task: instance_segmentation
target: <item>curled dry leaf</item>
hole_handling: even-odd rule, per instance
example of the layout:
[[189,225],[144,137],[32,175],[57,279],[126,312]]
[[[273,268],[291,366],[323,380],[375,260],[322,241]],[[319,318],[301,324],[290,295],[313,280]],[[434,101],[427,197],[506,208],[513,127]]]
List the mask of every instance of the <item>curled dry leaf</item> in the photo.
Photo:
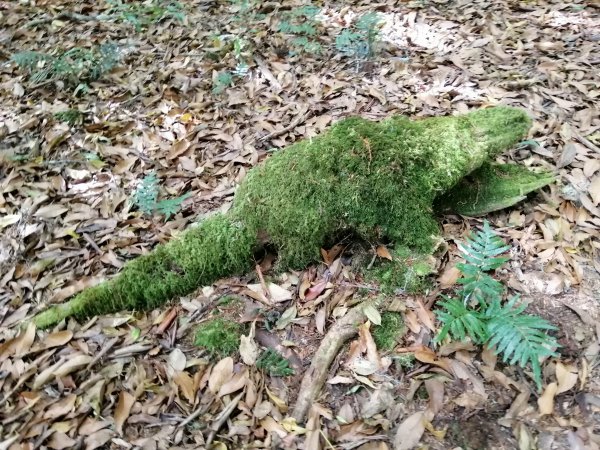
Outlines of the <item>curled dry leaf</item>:
[[381,245],[377,247],[376,252],[377,256],[381,257],[379,258],[387,259],[391,261],[393,260],[393,257],[387,248],[387,247]]

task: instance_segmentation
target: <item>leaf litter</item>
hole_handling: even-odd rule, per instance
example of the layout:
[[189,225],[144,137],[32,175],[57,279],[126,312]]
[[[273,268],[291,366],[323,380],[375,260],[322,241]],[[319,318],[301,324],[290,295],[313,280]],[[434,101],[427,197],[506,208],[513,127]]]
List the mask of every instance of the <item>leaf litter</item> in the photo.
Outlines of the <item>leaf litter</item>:
[[[599,448],[600,438],[594,426],[600,413],[600,327],[600,124],[598,115],[599,9],[594,2],[437,1],[324,3],[319,17],[319,40],[325,54],[296,53],[276,30],[280,12],[305,5],[297,0],[260,6],[257,17],[240,2],[213,4],[195,0],[186,3],[184,24],[168,17],[135,34],[127,23],[88,19],[106,13],[106,3],[73,7],[72,2],[0,3],[0,54],[4,62],[21,50],[47,52],[79,42],[91,45],[114,39],[121,50],[122,64],[89,86],[89,94],[76,96],[45,83],[34,88],[12,63],[0,66],[0,213],[0,448],[144,448],[363,448],[520,448]],[[378,296],[378,287],[365,283],[346,261],[345,244],[321,251],[326,265],[265,280],[261,275],[225,280],[180,300],[178,305],[143,314],[100,317],[83,324],[70,321],[47,333],[19,325],[44,305],[60,301],[118,271],[126,261],[167,240],[212,211],[227,208],[238,181],[273,150],[318,133],[337,119],[355,114],[376,120],[397,113],[420,116],[458,112],[502,102],[528,109],[536,122],[527,142],[503,158],[555,170],[559,181],[539,194],[535,201],[490,216],[491,223],[513,247],[511,265],[499,275],[529,302],[531,311],[560,326],[561,357],[543,362],[544,388],[539,396],[526,373],[499,363],[492,351],[461,342],[432,349],[436,328],[431,309],[436,291],[421,299],[398,295],[408,332],[392,352],[378,350],[370,333],[381,317],[376,307],[367,310],[355,334],[326,374],[327,383],[308,411],[306,423],[292,419],[300,381],[325,333],[360,301],[360,295]],[[241,357],[211,358],[193,344],[194,325],[210,316],[216,300],[234,294],[244,299],[243,308],[226,310],[233,320],[253,324],[240,345]],[[360,67],[335,54],[335,35],[356,17],[375,10],[383,16],[379,54]],[[171,221],[139,214],[129,200],[142,179],[154,171],[168,197],[190,194]],[[458,243],[478,221],[449,216],[442,221],[447,250],[438,263],[440,289],[451,289],[457,280]],[[245,56],[249,72],[218,94],[213,94],[213,75],[235,64],[238,58],[228,42],[239,37],[252,43]],[[293,363],[296,374],[281,378],[269,375],[254,366],[261,348],[273,348]],[[55,114],[71,109],[81,112],[81,127],[58,122]],[[373,257],[390,258],[389,250],[381,244]]]

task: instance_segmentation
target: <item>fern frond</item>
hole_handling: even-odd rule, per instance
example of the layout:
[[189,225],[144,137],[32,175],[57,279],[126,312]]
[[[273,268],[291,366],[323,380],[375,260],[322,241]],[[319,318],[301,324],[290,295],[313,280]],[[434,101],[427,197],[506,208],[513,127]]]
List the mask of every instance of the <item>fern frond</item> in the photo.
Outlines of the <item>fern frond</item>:
[[31,71],[37,68],[39,63],[51,61],[53,58],[50,56],[42,53],[30,51],[25,51],[14,54],[11,59],[20,67],[27,69]]
[[555,338],[546,333],[557,328],[540,317],[522,314],[526,307],[526,304],[517,304],[519,296],[513,296],[503,307],[498,299],[485,314],[489,319],[487,326],[490,337],[489,346],[495,346],[498,354],[502,356],[504,362],[511,364],[517,364],[524,368],[529,362],[533,370],[534,379],[539,388],[541,384],[541,370],[539,362],[540,358],[557,355],[553,348],[559,347]]
[[451,298],[444,296],[445,301],[438,303],[443,309],[438,312],[438,318],[443,325],[436,339],[440,343],[449,333],[454,339],[463,340],[469,335],[475,343],[484,343],[488,338],[488,334],[486,330],[486,323],[478,312],[473,309],[468,307],[460,300]]
[[474,299],[482,308],[486,308],[489,300],[503,295],[505,290],[504,286],[499,282],[486,273],[480,271],[477,267],[466,264],[457,264],[457,268],[463,273],[463,277],[456,281],[463,286],[459,293],[465,300],[465,302]]
[[169,199],[165,199],[158,202],[155,206],[156,211],[164,215],[167,220],[173,215],[177,213],[183,201],[188,198],[192,194],[187,193],[183,195],[175,198]]
[[491,228],[488,221],[486,220],[481,231],[476,232],[466,239],[466,244],[459,244],[459,248],[468,264],[478,268],[480,271],[485,272],[497,269],[508,261],[509,257],[499,257],[497,256],[507,252],[510,248]]
[[136,190],[133,197],[133,203],[138,209],[147,214],[152,214],[156,207],[159,192],[158,181],[155,173],[152,172],[144,178]]

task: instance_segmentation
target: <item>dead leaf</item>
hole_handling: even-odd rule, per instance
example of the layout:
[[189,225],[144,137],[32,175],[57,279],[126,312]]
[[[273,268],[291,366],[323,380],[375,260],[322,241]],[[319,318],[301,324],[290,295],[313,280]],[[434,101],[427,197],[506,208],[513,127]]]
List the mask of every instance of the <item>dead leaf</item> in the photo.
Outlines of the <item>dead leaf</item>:
[[555,370],[555,374],[557,379],[558,385],[556,395],[566,392],[570,390],[576,385],[578,378],[578,373],[576,367],[569,365],[564,365],[560,361],[556,363]]
[[377,255],[381,258],[387,259],[391,261],[393,260],[393,257],[389,251],[385,246],[381,245],[377,247],[376,251]]
[[440,276],[438,277],[438,281],[441,289],[448,289],[454,286],[459,278],[461,274],[460,270],[455,266],[447,266]]
[[548,415],[553,413],[554,407],[554,398],[557,392],[558,385],[554,382],[547,385],[543,393],[539,398],[537,402],[538,404],[540,415]]
[[132,406],[135,402],[135,397],[126,391],[121,391],[119,394],[119,398],[115,410],[114,414],[115,428],[118,434],[122,436],[123,434],[123,427],[126,421],[130,414]]
[[195,404],[195,399],[196,393],[195,384],[193,379],[187,372],[183,371],[175,374],[173,380],[177,385],[183,395],[190,404]]
[[39,208],[34,214],[35,217],[46,219],[50,219],[55,218],[63,214],[68,211],[68,208],[62,205],[58,204],[51,204]]
[[425,430],[425,424],[426,420],[423,411],[417,412],[411,415],[402,422],[398,428],[394,440],[394,450],[410,450],[417,446]]
[[218,362],[213,368],[210,374],[210,377],[208,381],[208,386],[211,393],[216,394],[218,393],[222,385],[231,379],[233,375],[233,359],[230,357],[226,357]]
[[598,206],[600,203],[600,175],[597,175],[592,179],[588,188],[588,192],[590,195],[594,204],[594,205]]
[[309,288],[304,294],[304,299],[305,301],[309,301],[314,300],[321,295],[327,286],[328,285],[328,281],[327,279],[323,279],[318,283]]
[[239,349],[242,360],[246,365],[250,366],[254,365],[258,357],[259,352],[259,348],[254,338],[255,334],[255,322],[252,322],[251,328],[248,336],[242,335],[240,338],[240,344]]

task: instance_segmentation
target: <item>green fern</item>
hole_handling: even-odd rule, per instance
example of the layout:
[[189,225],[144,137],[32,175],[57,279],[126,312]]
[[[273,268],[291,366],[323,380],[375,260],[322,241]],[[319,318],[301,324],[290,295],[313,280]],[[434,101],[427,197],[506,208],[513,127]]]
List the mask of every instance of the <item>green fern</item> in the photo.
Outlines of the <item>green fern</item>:
[[75,47],[65,51],[60,51],[55,54],[46,54],[38,52],[21,52],[13,55],[12,60],[20,67],[28,72],[30,81],[36,85],[48,81],[64,81],[67,85],[78,86],[84,83],[96,80],[116,66],[120,59],[119,49],[115,44],[107,43],[90,49],[86,48]]
[[268,349],[263,352],[256,362],[257,367],[266,371],[273,376],[279,377],[293,375],[294,371],[289,365],[289,361],[286,359],[276,351],[272,349]]
[[110,7],[104,17],[120,22],[127,22],[134,26],[137,32],[150,25],[171,18],[183,23],[185,19],[185,11],[183,5],[177,1],[159,0],[154,0],[143,2],[130,2],[119,0],[106,0]]
[[336,47],[339,52],[346,56],[360,60],[365,60],[373,56],[375,52],[375,46],[379,38],[379,26],[381,19],[377,13],[370,12],[365,14],[358,19],[354,25],[353,29],[344,29],[336,38]]
[[552,348],[559,347],[555,339],[546,332],[558,329],[540,317],[523,314],[526,304],[517,305],[518,296],[513,296],[503,307],[499,300],[492,302],[492,306],[485,312],[488,320],[487,327],[490,337],[488,344],[491,348],[495,346],[498,354],[502,355],[503,361],[512,364],[517,364],[523,367],[530,363],[538,388],[541,384],[541,368],[539,362],[539,358],[558,355]]
[[443,296],[445,301],[439,303],[443,310],[438,311],[438,319],[444,324],[438,335],[438,340],[441,341],[449,334],[454,338],[461,341],[469,337],[476,343],[481,344],[488,340],[488,333],[486,323],[484,319],[479,312],[471,308],[467,307],[463,301]]
[[84,116],[82,112],[77,109],[66,109],[68,110],[61,111],[54,114],[54,118],[62,122],[64,122],[71,126],[81,125],[83,122]]
[[281,33],[293,36],[290,42],[293,48],[290,52],[291,57],[301,52],[317,54],[322,51],[322,45],[317,41],[318,29],[318,23],[315,17],[319,14],[320,8],[310,5],[306,5],[301,7],[295,8],[288,12],[283,13],[278,29]]
[[170,199],[165,199],[158,202],[159,190],[159,182],[154,172],[152,172],[144,178],[134,193],[132,201],[139,210],[148,215],[156,213],[164,215],[167,220],[173,215],[177,213],[183,201],[189,197],[189,193]]
[[503,361],[510,364],[517,364],[522,367],[531,366],[535,383],[541,389],[541,375],[540,358],[558,355],[552,350],[559,347],[555,338],[546,332],[557,329],[541,317],[523,314],[527,304],[519,304],[519,296],[513,296],[504,303],[505,287],[487,273],[499,268],[508,261],[509,257],[503,256],[510,248],[500,237],[495,234],[486,220],[482,230],[473,234],[459,248],[466,263],[456,264],[462,275],[458,282],[462,287],[456,291],[457,298],[442,296],[443,301],[439,302],[441,309],[436,312],[442,327],[435,341],[440,342],[448,336],[460,341],[469,338],[476,344],[486,344],[502,356]]

